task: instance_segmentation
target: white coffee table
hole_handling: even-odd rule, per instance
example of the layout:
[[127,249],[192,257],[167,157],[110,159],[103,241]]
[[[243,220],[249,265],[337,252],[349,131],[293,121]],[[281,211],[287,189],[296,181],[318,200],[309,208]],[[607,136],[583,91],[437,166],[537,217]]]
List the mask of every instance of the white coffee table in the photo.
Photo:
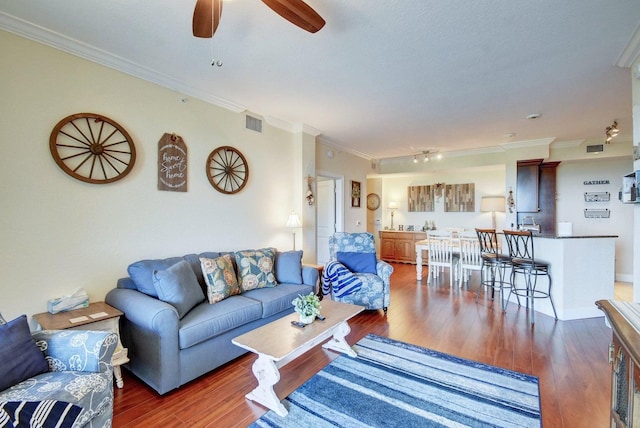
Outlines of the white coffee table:
[[251,400],[257,402],[274,411],[279,415],[284,417],[289,413],[282,404],[275,393],[273,387],[280,379],[279,368],[331,337],[329,341],[323,344],[323,348],[334,350],[355,357],[356,353],[345,339],[350,331],[347,321],[365,309],[359,306],[337,302],[326,299],[321,302],[321,313],[327,318],[323,321],[318,320],[302,329],[291,325],[291,321],[298,320],[298,314],[294,313],[232,339],[233,343],[258,355],[257,359],[254,363],[252,369],[255,376],[258,381],[258,386],[245,397]]

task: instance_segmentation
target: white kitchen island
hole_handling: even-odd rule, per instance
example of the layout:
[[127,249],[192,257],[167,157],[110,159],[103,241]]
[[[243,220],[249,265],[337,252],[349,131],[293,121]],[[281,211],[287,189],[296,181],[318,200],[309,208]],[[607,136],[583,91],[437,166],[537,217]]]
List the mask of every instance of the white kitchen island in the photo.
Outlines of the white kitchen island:
[[[596,307],[595,301],[605,299],[613,299],[614,293],[615,271],[615,240],[617,236],[534,236],[534,244],[535,258],[550,263],[550,273],[552,280],[552,294],[559,320],[568,320],[598,317],[602,317],[602,312]],[[535,305],[536,311],[553,317],[553,311],[549,299],[536,299]],[[547,279],[543,276],[538,278],[544,288]],[[525,301],[521,297],[521,304],[525,306]],[[515,302],[513,294],[510,301]],[[503,248],[507,248],[505,242]]]

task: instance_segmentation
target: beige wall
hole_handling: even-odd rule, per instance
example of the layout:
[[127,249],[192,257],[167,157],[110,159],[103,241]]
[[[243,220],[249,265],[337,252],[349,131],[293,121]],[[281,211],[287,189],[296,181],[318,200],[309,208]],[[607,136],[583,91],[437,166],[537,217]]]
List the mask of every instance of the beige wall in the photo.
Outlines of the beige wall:
[[[344,206],[344,214],[343,223],[345,232],[367,232],[367,227],[366,198],[367,192],[367,175],[371,170],[371,165],[368,160],[340,150],[326,144],[319,142],[316,146],[316,171],[317,175],[323,175],[336,178],[339,177],[343,178],[344,186],[343,202]],[[361,199],[359,208],[351,207],[351,181],[358,181],[361,185]],[[332,155],[327,155],[330,150]]]
[[[0,184],[2,221],[0,225],[0,310],[8,319],[23,313],[30,315],[46,310],[46,301],[84,287],[93,301],[101,300],[119,277],[125,276],[128,264],[141,259],[179,255],[209,250],[234,250],[267,246],[290,249],[292,236],[285,226],[290,210],[302,208],[302,167],[295,167],[310,157],[304,147],[309,136],[289,133],[265,124],[263,134],[244,129],[245,116],[195,100],[180,102],[180,94],[10,34],[0,31],[2,99],[0,106]],[[137,156],[135,167],[127,177],[112,184],[92,185],[70,178],[55,164],[48,147],[50,131],[67,114],[93,112],[109,117],[125,127],[135,141]],[[205,176],[205,160],[213,149],[223,145],[234,146],[244,154],[250,167],[250,179],[244,190],[235,195],[224,195],[214,190]],[[181,135],[188,146],[189,190],[185,193],[157,191],[157,142],[165,132]]]
[[[505,169],[504,165],[451,169],[435,172],[427,172],[420,174],[401,174],[382,178],[382,199],[381,208],[374,212],[375,219],[380,219],[380,223],[377,227],[376,232],[390,226],[391,216],[388,207],[391,201],[396,202],[398,207],[394,215],[394,226],[397,230],[398,225],[413,225],[417,230],[424,225],[426,220],[433,221],[437,229],[442,229],[448,227],[459,227],[470,228],[491,226],[491,213],[481,213],[479,209],[481,197],[487,195],[502,195],[505,181]],[[444,197],[435,202],[434,212],[408,212],[408,186],[432,185],[436,183],[444,183],[449,185],[473,183],[475,190],[475,212],[444,212]],[[504,228],[505,213],[497,213],[498,229]]]

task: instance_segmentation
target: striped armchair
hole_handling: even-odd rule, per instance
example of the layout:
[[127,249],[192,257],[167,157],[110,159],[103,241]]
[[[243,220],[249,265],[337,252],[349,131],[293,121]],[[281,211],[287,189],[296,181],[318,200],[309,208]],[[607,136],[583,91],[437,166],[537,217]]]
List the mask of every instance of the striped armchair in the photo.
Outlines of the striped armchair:
[[[355,233],[337,232],[330,238],[329,243],[330,260],[325,266],[322,280],[323,284],[323,294],[331,294],[333,300],[363,306],[369,310],[383,309],[385,315],[390,302],[390,277],[393,272],[393,268],[390,264],[377,259],[374,237],[371,233]],[[346,262],[341,262],[342,255],[359,253],[370,256],[373,261],[371,272],[360,272],[349,269]],[[342,283],[347,283],[346,292],[340,293]]]

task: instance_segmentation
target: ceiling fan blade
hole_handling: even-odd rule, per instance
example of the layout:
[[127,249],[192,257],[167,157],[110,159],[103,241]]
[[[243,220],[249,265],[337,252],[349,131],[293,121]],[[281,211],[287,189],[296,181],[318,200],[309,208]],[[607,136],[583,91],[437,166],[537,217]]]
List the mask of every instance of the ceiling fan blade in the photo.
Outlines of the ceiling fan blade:
[[205,38],[211,38],[217,29],[220,21],[222,10],[222,0],[197,0],[194,11],[192,26],[193,35],[196,37]]
[[279,15],[295,25],[309,32],[314,33],[320,30],[325,24],[325,20],[316,12],[302,0],[262,0],[266,5]]

